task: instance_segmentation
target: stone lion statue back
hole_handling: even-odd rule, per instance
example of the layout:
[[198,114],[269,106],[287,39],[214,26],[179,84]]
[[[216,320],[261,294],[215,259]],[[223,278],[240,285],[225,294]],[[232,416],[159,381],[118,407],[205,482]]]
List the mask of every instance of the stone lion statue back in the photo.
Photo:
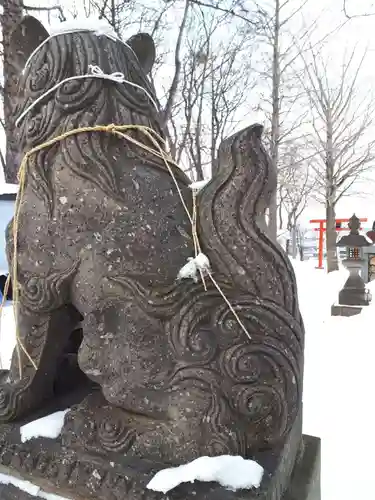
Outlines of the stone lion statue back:
[[[166,157],[162,114],[149,76],[156,55],[152,37],[140,33],[123,43],[111,34],[96,33],[93,29],[66,29],[52,36],[33,17],[26,17],[11,39],[21,72],[17,107],[19,143],[23,153],[75,129],[80,131],[37,151],[27,159],[24,188],[17,215],[17,249],[16,253],[11,223],[7,238],[9,263],[16,257],[19,294],[17,317],[22,375],[20,379],[16,349],[9,374],[5,373],[1,384],[0,419],[6,422],[24,417],[53,395],[59,359],[79,321],[84,336],[76,354],[80,370],[101,389],[91,393],[67,415],[63,435],[64,443],[104,454],[115,451],[130,456],[177,464],[203,455],[236,454],[251,457],[275,447],[281,450],[301,414],[304,327],[299,312],[294,274],[288,258],[267,233],[265,213],[276,185],[275,169],[261,142],[262,126],[253,125],[224,140],[220,148],[218,165],[211,182],[197,195],[197,232],[202,250],[211,263],[205,283],[176,279],[180,270],[194,254],[191,221],[185,209],[191,212],[193,200],[188,178]],[[111,133],[110,124],[128,126],[124,137]],[[103,125],[102,132],[84,129]]]

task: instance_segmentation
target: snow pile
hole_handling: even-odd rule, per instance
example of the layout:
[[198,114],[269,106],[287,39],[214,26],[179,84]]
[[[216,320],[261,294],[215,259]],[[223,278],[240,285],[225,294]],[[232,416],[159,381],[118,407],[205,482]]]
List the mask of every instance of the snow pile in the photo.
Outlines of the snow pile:
[[263,469],[257,462],[250,460],[246,460],[239,456],[234,456],[225,455],[216,457],[201,457],[187,464],[178,467],[165,469],[158,472],[147,486],[148,489],[159,492],[166,493],[183,483],[198,481],[209,482],[217,482],[225,488],[235,491],[241,489],[250,489],[259,487],[263,476]]
[[208,258],[204,253],[200,253],[194,258],[189,258],[188,263],[183,266],[180,270],[177,277],[178,280],[187,279],[193,279],[196,283],[198,280],[198,274],[201,270],[205,274],[210,268],[210,263]]
[[189,185],[190,189],[194,190],[195,191],[199,191],[203,189],[210,181],[210,179],[207,179],[203,180],[194,182]]
[[95,32],[98,36],[105,35],[111,37],[117,38],[117,36],[111,25],[107,21],[103,20],[99,20],[96,18],[85,18],[81,19],[76,19],[54,24],[49,28],[50,35],[55,36],[60,34],[83,31],[90,31]]
[[12,304],[8,302],[4,307],[0,319],[0,347],[1,345],[0,354],[0,367],[3,369],[9,369],[10,367],[13,350],[16,344],[15,327],[13,308]]
[[20,428],[21,439],[22,443],[24,443],[34,438],[43,437],[52,439],[56,439],[60,435],[62,428],[64,424],[64,420],[65,416],[70,410],[69,409],[64,411],[60,411],[42,418],[29,423],[25,425]]
[[0,195],[7,194],[16,194],[18,191],[18,185],[16,184],[14,184],[0,183]]
[[69,500],[68,498],[60,496],[55,494],[47,493],[43,491],[37,486],[28,481],[21,480],[12,476],[0,473],[0,484],[8,485],[12,485],[16,487],[32,496],[44,499],[45,500]]
[[28,66],[36,53],[40,50],[41,47],[54,37],[61,34],[88,31],[94,32],[98,36],[106,36],[114,40],[119,40],[112,27],[105,21],[94,18],[81,19],[73,20],[51,25],[49,29],[50,35],[44,40],[40,44],[31,54],[25,64],[24,71]]

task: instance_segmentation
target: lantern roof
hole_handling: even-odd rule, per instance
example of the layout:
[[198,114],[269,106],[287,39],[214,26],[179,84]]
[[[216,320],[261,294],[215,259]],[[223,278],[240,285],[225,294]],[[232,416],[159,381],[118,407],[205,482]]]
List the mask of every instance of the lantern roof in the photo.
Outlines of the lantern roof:
[[355,247],[359,248],[362,247],[371,246],[373,243],[368,240],[365,236],[359,234],[360,224],[360,220],[354,213],[349,221],[348,226],[350,230],[349,235],[344,236],[337,242],[336,247]]

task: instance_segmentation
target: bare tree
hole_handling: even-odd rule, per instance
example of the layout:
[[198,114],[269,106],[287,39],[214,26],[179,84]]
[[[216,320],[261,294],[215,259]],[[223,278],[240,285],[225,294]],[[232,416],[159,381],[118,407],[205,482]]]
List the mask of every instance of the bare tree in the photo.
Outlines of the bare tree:
[[[308,50],[312,38],[316,38],[313,47],[321,47],[331,35],[340,29],[342,25],[338,24],[329,32],[317,39],[315,32],[320,16],[306,24],[304,20],[304,12],[309,0],[272,0],[271,7],[267,9],[260,8],[258,13],[259,21],[257,25],[259,38],[265,41],[266,48],[263,60],[263,68],[260,73],[262,83],[267,81],[267,91],[262,93],[262,101],[259,106],[263,112],[269,125],[266,137],[268,138],[270,152],[277,172],[281,168],[280,159],[283,154],[284,142],[288,149],[288,144],[294,140],[298,141],[300,136],[304,134],[304,130],[308,115],[304,100],[304,92],[300,85],[300,53]],[[275,192],[269,211],[269,230],[271,238],[276,236],[278,217],[281,212],[280,200]],[[282,176],[278,174],[278,181],[282,182]],[[278,192],[280,196],[281,190],[279,186]]]
[[[218,146],[224,135],[229,134],[238,122],[241,110],[245,113],[244,103],[252,88],[250,67],[253,37],[249,31],[244,29],[245,23],[233,19],[233,15],[211,8],[204,8],[193,1],[185,29],[184,45],[181,51],[181,74],[176,96],[169,121],[169,139],[171,150],[177,161],[182,164],[187,174],[194,179],[201,179],[210,175],[211,166],[216,160]],[[168,87],[165,92],[168,97],[170,88]]]
[[171,115],[172,108],[175,101],[179,83],[180,82],[181,66],[181,53],[182,41],[186,25],[188,20],[188,16],[190,4],[190,0],[185,0],[185,5],[181,22],[179,28],[176,43],[174,55],[174,73],[171,85],[168,93],[168,97],[164,109],[163,118],[164,126],[166,126],[169,119],[170,119]]
[[14,140],[14,121],[13,112],[17,90],[18,74],[18,69],[15,64],[14,55],[11,51],[10,38],[14,29],[21,20],[23,15],[23,4],[22,0],[3,0],[2,4],[3,8],[3,12],[1,17],[2,33],[3,57],[3,63],[4,85],[2,89],[3,102],[4,124],[6,140],[6,146],[5,161],[3,167],[6,182],[13,183],[17,183],[17,173],[19,160],[17,146]]
[[3,169],[6,182],[13,183],[17,183],[17,174],[20,161],[18,146],[15,140],[14,126],[14,113],[15,99],[17,91],[18,77],[20,69],[17,65],[17,54],[13,54],[11,50],[10,39],[12,33],[16,26],[22,19],[24,13],[35,12],[57,12],[61,20],[65,19],[61,6],[32,6],[24,4],[23,0],[1,0],[0,5],[3,11],[1,17],[3,73],[4,83],[0,88],[3,104],[3,118],[0,123],[5,132],[6,144],[5,156],[1,152],[1,165]]
[[[259,9],[259,35],[266,45],[265,56],[262,62],[262,68],[260,74],[262,81],[267,83],[267,90],[262,95],[262,101],[259,106],[262,110],[269,125],[267,134],[270,152],[275,168],[279,171],[282,152],[284,142],[289,144],[294,136],[298,137],[299,131],[306,117],[306,110],[299,107],[302,95],[297,87],[297,81],[294,74],[299,70],[296,66],[298,59],[298,52],[294,43],[294,36],[291,24],[302,12],[308,0],[302,0],[297,3],[291,0],[273,0],[271,10]],[[269,232],[272,237],[276,238],[278,222],[278,211],[280,215],[280,204],[278,205],[277,191],[275,192],[269,211]],[[307,42],[313,24],[308,28],[303,28],[297,36],[302,45]]]
[[317,154],[317,161],[312,164],[326,207],[326,226],[327,264],[328,272],[338,269],[336,246],[336,205],[363,173],[374,167],[375,156],[374,141],[371,136],[369,129],[373,122],[373,100],[369,94],[365,92],[365,98],[360,98],[358,89],[360,71],[364,60],[364,56],[356,64],[356,54],[355,50],[344,60],[339,77],[335,78],[331,71],[332,61],[326,61],[311,48],[309,56],[302,55],[305,68],[305,78],[301,80],[307,94],[312,111],[311,121],[312,125],[312,134],[315,150]]
[[311,167],[314,156],[306,157],[307,146],[303,140],[298,141],[294,140],[288,144],[280,158],[279,179],[279,199],[280,203],[279,210],[280,229],[282,229],[283,216],[285,213],[286,222],[286,226],[292,240],[292,255],[296,258],[299,229],[299,220],[305,209],[312,194],[316,188],[315,177]]
[[[280,37],[281,23],[280,16],[281,4],[280,0],[275,0],[274,22],[272,24],[270,40],[272,45],[272,109],[271,126],[270,149],[271,157],[277,170],[278,167],[279,153],[280,123],[280,89],[281,83],[280,52]],[[269,227],[270,233],[275,239],[277,234],[277,195],[275,191],[269,210]]]

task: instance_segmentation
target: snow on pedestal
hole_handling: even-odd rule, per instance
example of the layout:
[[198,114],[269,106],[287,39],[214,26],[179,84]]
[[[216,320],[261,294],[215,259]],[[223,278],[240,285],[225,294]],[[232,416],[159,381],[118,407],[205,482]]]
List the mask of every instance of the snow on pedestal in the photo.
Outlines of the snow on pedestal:
[[64,424],[64,420],[65,416],[70,410],[69,409],[64,411],[60,411],[37,420],[31,422],[25,425],[20,428],[21,440],[23,444],[33,438],[43,437],[52,439],[56,439],[60,434]]
[[55,36],[61,34],[69,32],[80,31],[86,30],[94,32],[98,35],[106,35],[110,36],[117,37],[117,36],[113,28],[108,22],[104,20],[100,20],[95,17],[89,18],[82,18],[70,20],[62,22],[56,23],[50,26],[49,30],[51,36]]
[[22,480],[9,475],[4,474],[0,473],[0,484],[8,485],[12,485],[21,490],[29,494],[29,495],[47,500],[71,500],[66,497],[63,497],[58,495],[45,492],[31,482]]
[[207,482],[216,482],[228,489],[235,491],[241,489],[250,489],[259,487],[262,479],[264,470],[257,462],[250,460],[246,460],[239,456],[234,456],[225,455],[216,457],[201,457],[187,464],[178,467],[165,469],[158,472],[147,486],[148,489],[159,492],[166,493],[183,483],[198,481]]
[[15,322],[13,308],[12,303],[6,303],[2,312],[0,319],[0,365],[1,369],[9,369],[10,367],[13,350],[15,346],[16,342],[15,327]]
[[17,193],[19,188],[18,184],[14,184],[0,183],[0,195],[7,194],[15,194]]

